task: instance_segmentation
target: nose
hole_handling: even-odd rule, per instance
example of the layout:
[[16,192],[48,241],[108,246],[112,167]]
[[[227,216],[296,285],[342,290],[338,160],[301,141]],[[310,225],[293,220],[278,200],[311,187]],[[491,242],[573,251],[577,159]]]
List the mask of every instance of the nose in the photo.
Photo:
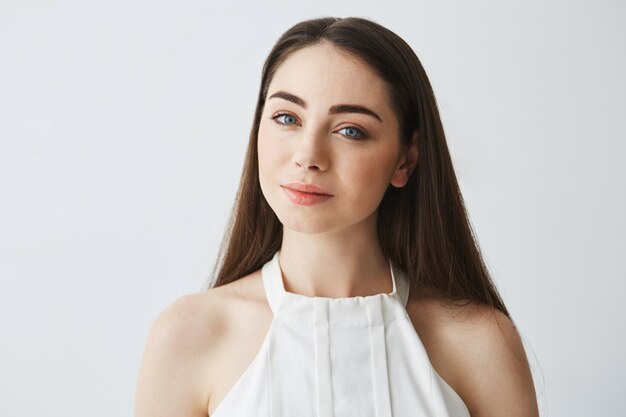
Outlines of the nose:
[[308,130],[302,128],[296,140],[295,150],[292,158],[295,164],[306,169],[309,168],[325,171],[328,164],[328,152],[326,148],[328,140],[322,128],[317,129],[312,128]]

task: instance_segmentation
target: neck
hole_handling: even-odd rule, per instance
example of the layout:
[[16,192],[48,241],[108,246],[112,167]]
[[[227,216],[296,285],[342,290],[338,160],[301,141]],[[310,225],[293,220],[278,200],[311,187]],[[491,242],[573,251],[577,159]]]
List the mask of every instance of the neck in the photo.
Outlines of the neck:
[[354,228],[349,231],[333,232],[321,234],[305,234],[284,228],[280,256],[280,263],[286,291],[307,296],[330,297],[347,297],[364,296],[392,292],[393,286],[389,262],[384,256],[374,228],[373,231],[365,228]]

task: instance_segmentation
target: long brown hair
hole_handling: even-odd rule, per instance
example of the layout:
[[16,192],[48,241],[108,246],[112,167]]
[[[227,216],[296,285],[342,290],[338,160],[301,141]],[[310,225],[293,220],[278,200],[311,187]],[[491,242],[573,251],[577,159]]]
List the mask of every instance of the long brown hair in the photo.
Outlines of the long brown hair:
[[259,182],[257,146],[259,126],[269,85],[278,67],[294,51],[322,42],[328,42],[368,64],[387,82],[393,107],[398,117],[400,141],[408,146],[414,129],[419,129],[419,161],[407,184],[401,188],[389,186],[379,206],[377,222],[377,233],[385,256],[407,273],[411,283],[410,298],[428,294],[453,302],[476,302],[495,307],[511,318],[485,266],[466,211],[449,152],[434,93],[420,61],[409,45],[395,33],[373,21],[356,17],[339,18],[325,17],[299,22],[284,33],[275,44],[264,64],[256,109],[240,183],[216,263],[204,290],[232,282],[258,269],[281,248],[283,226],[263,196]]

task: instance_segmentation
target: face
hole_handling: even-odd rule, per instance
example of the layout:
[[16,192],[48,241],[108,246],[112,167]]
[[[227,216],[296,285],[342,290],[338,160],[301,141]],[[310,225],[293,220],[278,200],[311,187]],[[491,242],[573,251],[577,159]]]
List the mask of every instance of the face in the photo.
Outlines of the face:
[[[258,141],[259,175],[262,192],[284,227],[304,233],[323,233],[351,226],[375,218],[379,204],[389,186],[401,187],[405,185],[415,162],[398,137],[398,123],[385,88],[385,82],[368,66],[341,52],[330,44],[324,43],[304,48],[291,54],[278,68],[270,84],[259,128]],[[298,195],[282,186],[296,182],[316,185],[333,196],[315,204],[302,204],[310,195]]]

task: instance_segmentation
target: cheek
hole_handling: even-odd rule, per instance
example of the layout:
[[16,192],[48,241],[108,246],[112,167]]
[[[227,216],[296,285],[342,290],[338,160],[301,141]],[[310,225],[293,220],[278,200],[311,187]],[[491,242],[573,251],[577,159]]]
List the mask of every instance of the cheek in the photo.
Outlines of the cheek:
[[275,138],[272,138],[271,133],[264,128],[262,122],[259,130],[257,147],[259,171],[259,176],[261,181],[271,181],[275,182],[281,179],[277,177],[280,166],[285,163],[284,162],[287,157],[285,147],[281,146],[277,146]]
[[359,213],[364,216],[368,215],[378,207],[389,185],[390,176],[389,172],[391,164],[389,156],[379,149],[375,152],[372,152],[344,160],[343,169],[340,170],[339,177],[342,183],[341,188],[344,192],[344,197],[342,200],[350,207],[350,211],[355,215]]
[[266,170],[266,168],[270,167],[275,156],[276,147],[272,147],[270,138],[267,135],[262,122],[259,128],[257,149],[258,153],[259,165],[260,173],[263,174]]
[[352,159],[347,163],[349,174],[345,175],[349,180],[349,185],[351,185],[361,192],[372,193],[379,193],[387,188],[390,178],[390,171],[392,162],[389,155],[384,152],[379,151],[371,153]]

